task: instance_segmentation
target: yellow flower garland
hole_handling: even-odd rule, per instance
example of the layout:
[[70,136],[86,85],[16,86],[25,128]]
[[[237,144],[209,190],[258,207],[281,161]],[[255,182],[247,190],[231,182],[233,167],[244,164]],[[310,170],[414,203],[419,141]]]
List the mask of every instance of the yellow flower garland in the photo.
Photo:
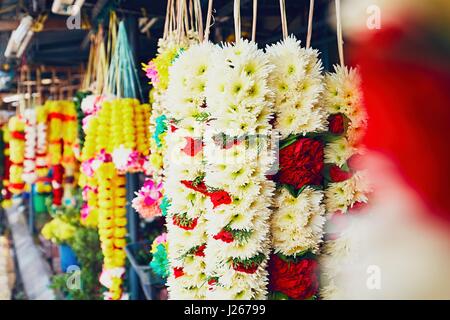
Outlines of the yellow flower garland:
[[20,194],[24,189],[24,182],[22,177],[23,171],[23,166],[25,146],[24,131],[25,127],[25,123],[20,116],[14,116],[10,118],[8,126],[11,134],[10,139],[10,158],[11,162],[10,173],[10,182],[9,187],[10,191],[14,194]]

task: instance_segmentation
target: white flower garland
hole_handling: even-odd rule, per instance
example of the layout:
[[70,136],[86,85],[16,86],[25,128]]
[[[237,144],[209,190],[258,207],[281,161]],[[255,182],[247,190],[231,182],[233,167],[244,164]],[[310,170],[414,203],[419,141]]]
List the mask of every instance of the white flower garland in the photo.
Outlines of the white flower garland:
[[[361,80],[357,69],[335,66],[335,72],[327,74],[325,78],[325,89],[323,97],[323,103],[327,108],[332,117],[336,115],[341,115],[345,116],[347,124],[343,135],[336,140],[328,144],[325,149],[325,162],[330,165],[346,171],[353,171],[353,168],[349,168],[348,161],[355,155],[361,153],[359,143],[367,123],[367,118],[363,104],[360,86]],[[336,213],[346,214],[355,205],[368,202],[368,195],[371,190],[364,171],[355,171],[346,179],[329,183],[325,192],[325,203],[329,219]],[[322,286],[320,294],[323,299],[331,299],[339,297],[340,290],[336,285],[334,279],[339,276],[339,269],[337,265],[342,257],[347,255],[348,251],[347,234],[348,230],[344,230],[339,236],[326,241],[321,259],[322,275]]]
[[[301,48],[299,41],[292,36],[276,44],[267,47],[266,51],[271,63],[277,67],[269,75],[269,83],[275,94],[275,106],[277,114],[275,127],[280,133],[282,139],[286,138],[291,135],[302,135],[321,132],[327,130],[327,111],[318,103],[323,90],[322,64],[319,58],[317,50]],[[310,251],[316,254],[322,239],[325,210],[323,203],[323,192],[306,187],[296,199],[284,188],[278,191],[275,198],[274,212],[272,216],[271,227],[274,251],[287,256],[295,256],[303,252]]]
[[284,40],[266,48],[267,53],[271,63],[275,65],[274,70],[270,73],[269,80],[269,84],[275,93],[275,104],[277,115],[275,127],[281,134],[282,140],[292,134],[302,134],[325,131],[327,123],[326,119],[328,115],[325,109],[318,103],[323,89],[322,64],[318,56],[318,50],[302,48],[299,41],[292,35]]
[[33,184],[37,180],[36,165],[36,156],[37,138],[37,134],[36,111],[33,107],[24,111],[25,129],[25,141],[24,162],[23,181],[29,185]]
[[167,226],[168,256],[172,270],[167,281],[168,288],[171,299],[205,299],[207,289],[206,282],[204,254],[203,250],[207,242],[205,212],[206,195],[187,187],[183,182],[201,181],[204,174],[204,169],[202,145],[202,138],[206,120],[204,111],[206,79],[207,71],[211,60],[210,56],[214,46],[210,43],[194,44],[187,50],[182,52],[177,59],[169,69],[169,84],[166,94],[166,99],[171,127],[166,137],[167,149],[165,156],[165,192],[171,203],[168,212]]
[[259,152],[267,151],[271,128],[270,121],[272,117],[272,93],[268,86],[267,76],[273,69],[263,51],[258,49],[255,43],[240,39],[235,45],[224,44],[221,48],[217,47],[212,58],[214,63],[208,71],[208,81],[206,89],[207,107],[211,119],[205,137],[205,156],[207,164],[205,181],[207,186],[216,189],[225,190],[231,197],[232,203],[215,206],[208,201],[207,225],[208,243],[205,251],[209,290],[207,294],[207,299],[262,299],[266,297],[268,276],[266,268],[270,244],[268,227],[270,216],[270,206],[274,188],[273,182],[268,180],[265,175],[273,160],[273,152]]

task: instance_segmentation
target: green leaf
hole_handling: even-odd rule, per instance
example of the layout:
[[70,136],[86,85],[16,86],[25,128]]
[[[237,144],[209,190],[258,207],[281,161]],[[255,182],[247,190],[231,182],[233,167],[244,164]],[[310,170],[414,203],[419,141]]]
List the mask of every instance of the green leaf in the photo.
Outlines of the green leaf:
[[281,292],[275,291],[273,292],[271,292],[269,296],[269,300],[290,300],[289,296]]

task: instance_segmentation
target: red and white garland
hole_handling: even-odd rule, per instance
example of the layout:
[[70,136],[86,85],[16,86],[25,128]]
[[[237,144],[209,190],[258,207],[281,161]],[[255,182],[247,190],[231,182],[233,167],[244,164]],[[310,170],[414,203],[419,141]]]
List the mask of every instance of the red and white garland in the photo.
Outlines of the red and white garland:
[[325,147],[325,158],[327,174],[329,181],[325,194],[325,202],[329,220],[329,229],[328,239],[325,244],[321,259],[322,279],[321,298],[326,299],[335,299],[341,297],[341,293],[334,280],[340,273],[342,259],[348,252],[347,238],[345,230],[340,234],[332,234],[334,217],[350,213],[359,209],[367,203],[370,190],[364,172],[355,169],[354,163],[361,152],[360,142],[367,122],[366,114],[363,106],[362,95],[360,88],[360,77],[357,69],[336,66],[334,73],[327,74],[325,78],[325,91],[323,97],[323,102],[330,114],[329,121],[329,132],[337,138]]
[[[275,93],[275,103],[277,114],[275,128],[280,131],[282,139],[291,136],[299,135],[296,141],[309,133],[318,133],[326,130],[326,112],[318,102],[323,89],[321,70],[322,66],[316,50],[300,48],[300,42],[293,37],[289,37],[283,41],[267,48],[267,53],[270,60],[276,67],[269,76],[269,82]],[[316,254],[322,237],[322,228],[324,220],[325,209],[322,204],[323,192],[309,187],[309,183],[305,183],[306,188],[295,198],[284,188],[280,188],[275,199],[275,208],[271,226],[275,253],[279,252],[287,256],[296,255],[309,250]]]
[[170,203],[167,216],[168,258],[170,263],[171,271],[167,281],[168,288],[171,299],[205,299],[207,290],[206,282],[204,249],[207,241],[205,216],[207,194],[196,189],[202,185],[205,170],[203,161],[202,138],[206,121],[205,112],[205,92],[207,71],[211,60],[210,56],[213,47],[211,43],[195,44],[181,54],[169,69],[169,84],[166,95],[170,125],[166,139],[167,144],[165,176],[164,189]]
[[37,179],[36,168],[36,158],[37,136],[37,127],[36,110],[33,108],[24,110],[25,130],[25,143],[24,166],[23,179],[26,184],[30,185],[34,183]]
[[221,191],[224,198],[229,197],[226,202],[215,204],[210,201],[206,216],[207,222],[208,243],[205,252],[209,291],[207,293],[207,299],[264,299],[267,294],[268,274],[266,268],[270,248],[269,231],[270,207],[274,184],[264,176],[273,163],[273,155],[268,146],[271,132],[272,106],[272,93],[268,86],[267,75],[272,71],[272,67],[263,51],[258,49],[255,43],[240,39],[236,44],[217,47],[212,58],[214,63],[208,71],[208,81],[206,89],[207,109],[210,117],[204,143],[206,166],[205,184],[212,190]]

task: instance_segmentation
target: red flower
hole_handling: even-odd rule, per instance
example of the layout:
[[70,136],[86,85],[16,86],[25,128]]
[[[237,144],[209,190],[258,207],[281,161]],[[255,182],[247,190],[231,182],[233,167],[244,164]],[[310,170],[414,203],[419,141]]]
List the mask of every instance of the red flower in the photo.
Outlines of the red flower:
[[368,204],[365,202],[359,201],[361,202],[357,202],[353,203],[353,204],[349,210],[352,213],[358,213],[367,208]]
[[198,218],[193,219],[188,225],[185,225],[181,224],[179,218],[178,218],[175,216],[173,216],[173,223],[179,227],[185,230],[191,230],[195,228],[197,224]]
[[204,244],[200,246],[199,246],[196,251],[195,253],[195,257],[196,256],[204,257],[205,255],[204,251],[206,247],[206,245]]
[[209,193],[209,196],[214,208],[222,204],[229,204],[233,201],[232,200],[230,196],[226,191],[222,190],[218,191],[217,191]]
[[201,193],[207,196],[208,194],[207,187],[205,183],[203,182],[197,183],[199,184],[194,185],[193,181],[182,180],[181,183],[188,188]]
[[175,267],[174,269],[173,267],[174,277],[176,278],[180,277],[184,275],[184,271],[182,267]]
[[255,263],[252,263],[252,264],[248,266],[244,266],[244,265],[238,263],[234,263],[233,265],[233,269],[236,271],[245,273],[250,274],[252,274],[256,272],[258,268],[259,265]]
[[314,296],[317,292],[319,287],[318,276],[318,264],[316,260],[306,258],[296,262],[287,262],[283,260],[276,255],[272,255],[269,264],[269,273],[270,277],[269,282],[269,287],[271,291],[280,292],[292,299],[301,300],[308,299]]
[[199,152],[201,151],[203,146],[202,141],[201,139],[194,139],[191,137],[185,137],[186,141],[186,146],[181,150],[186,154],[193,157],[194,156]]
[[20,140],[25,140],[25,133],[23,132],[16,131],[12,131],[10,135],[11,135],[12,138]]
[[213,237],[216,240],[222,240],[223,242],[230,243],[235,240],[234,239],[232,233],[228,231],[224,230],[221,231]]
[[299,189],[306,185],[321,185],[323,180],[322,173],[324,162],[324,148],[322,142],[311,138],[300,138],[295,142],[280,150],[280,158],[279,162],[280,166],[280,170],[276,177],[279,183],[292,185],[297,189]]
[[334,114],[336,115],[331,115],[328,120],[329,122],[329,131],[334,134],[339,135],[343,134],[345,130],[344,123],[344,116],[341,114]]
[[332,167],[331,165],[329,172],[332,182],[341,182],[346,180],[352,177],[352,173],[351,172],[347,172],[343,170],[339,167],[335,165],[333,165]]

